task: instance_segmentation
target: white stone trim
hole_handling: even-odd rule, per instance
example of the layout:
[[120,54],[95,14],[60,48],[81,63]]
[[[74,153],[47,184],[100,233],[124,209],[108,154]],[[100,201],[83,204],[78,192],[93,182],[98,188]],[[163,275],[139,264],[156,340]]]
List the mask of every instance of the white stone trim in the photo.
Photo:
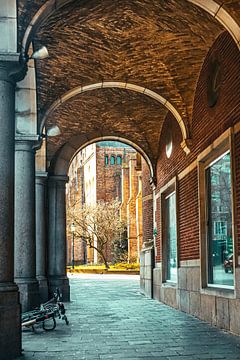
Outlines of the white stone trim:
[[142,202],[147,202],[145,201],[153,200],[153,194],[148,194],[150,195],[147,195],[143,197],[142,198]]
[[180,261],[180,267],[200,267],[200,259],[194,259],[190,260],[184,260]]

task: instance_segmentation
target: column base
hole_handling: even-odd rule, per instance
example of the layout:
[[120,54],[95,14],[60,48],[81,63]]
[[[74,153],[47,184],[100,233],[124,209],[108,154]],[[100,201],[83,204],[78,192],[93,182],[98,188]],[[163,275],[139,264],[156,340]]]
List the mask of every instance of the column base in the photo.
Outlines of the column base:
[[48,282],[46,277],[40,276],[38,277],[37,275],[37,278],[39,286],[39,295],[40,303],[44,303],[44,302],[48,301]]
[[22,312],[25,312],[33,309],[39,306],[40,302],[39,291],[39,286],[37,280],[33,279],[29,279],[23,278],[24,279],[16,278],[15,280],[19,288],[20,296],[20,302],[22,306]]
[[20,322],[21,314],[21,305],[20,305],[18,288],[15,284],[11,283],[7,284],[0,283],[0,306],[1,312],[0,319],[1,317],[0,326],[0,344],[1,354],[0,356],[1,360],[10,360],[15,358],[21,355],[21,320]]
[[54,292],[57,289],[55,288],[59,288],[62,295],[62,301],[65,302],[69,302],[70,300],[70,292],[69,279],[66,277],[61,277],[53,276],[48,278],[49,285],[49,289],[50,297],[52,297]]

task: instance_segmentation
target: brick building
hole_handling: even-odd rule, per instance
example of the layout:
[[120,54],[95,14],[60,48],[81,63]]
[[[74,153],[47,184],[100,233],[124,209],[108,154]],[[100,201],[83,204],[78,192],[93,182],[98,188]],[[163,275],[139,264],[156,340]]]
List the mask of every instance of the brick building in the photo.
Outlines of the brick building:
[[[142,215],[141,204],[142,200],[141,189],[141,158],[134,149],[127,145],[116,141],[102,141],[88,146],[79,152],[74,158],[69,168],[69,182],[66,188],[67,203],[67,207],[79,206],[79,203],[93,205],[100,201],[108,202],[117,199],[122,203],[121,208],[121,217],[127,222],[128,252],[128,261],[139,261],[139,257],[142,241]],[[86,247],[85,243],[80,239],[74,238],[74,256],[75,264],[98,263],[99,259],[97,251]],[[73,240],[73,236],[71,229],[72,219],[68,218],[67,235],[67,263],[71,264],[72,260]],[[112,256],[111,249],[109,246],[106,250],[107,259],[111,262]]]

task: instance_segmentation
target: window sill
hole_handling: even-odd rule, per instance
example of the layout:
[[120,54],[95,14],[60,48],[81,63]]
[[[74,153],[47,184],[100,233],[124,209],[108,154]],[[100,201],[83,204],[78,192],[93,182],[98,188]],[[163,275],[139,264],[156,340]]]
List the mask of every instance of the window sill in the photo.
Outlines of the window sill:
[[177,283],[169,281],[166,281],[162,283],[162,287],[167,288],[177,288]]
[[201,295],[202,294],[213,296],[222,297],[231,299],[235,299],[236,298],[235,289],[233,288],[224,288],[212,286],[213,287],[209,286],[205,288],[202,288],[200,291]]

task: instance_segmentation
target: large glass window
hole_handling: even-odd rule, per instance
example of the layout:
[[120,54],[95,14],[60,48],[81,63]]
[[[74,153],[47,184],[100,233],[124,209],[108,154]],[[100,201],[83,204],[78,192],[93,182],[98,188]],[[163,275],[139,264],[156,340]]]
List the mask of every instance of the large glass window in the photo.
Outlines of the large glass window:
[[165,240],[166,242],[165,246],[166,252],[166,280],[173,282],[177,282],[177,242],[176,219],[176,194],[177,193],[173,192],[165,198],[165,227],[166,231],[165,232],[166,236]]
[[234,282],[233,269],[234,269],[233,258],[232,218],[232,207],[231,184],[231,173],[230,152],[228,151],[209,165],[209,166],[206,170],[207,200],[207,237],[208,275],[208,283],[218,285],[233,286]]

